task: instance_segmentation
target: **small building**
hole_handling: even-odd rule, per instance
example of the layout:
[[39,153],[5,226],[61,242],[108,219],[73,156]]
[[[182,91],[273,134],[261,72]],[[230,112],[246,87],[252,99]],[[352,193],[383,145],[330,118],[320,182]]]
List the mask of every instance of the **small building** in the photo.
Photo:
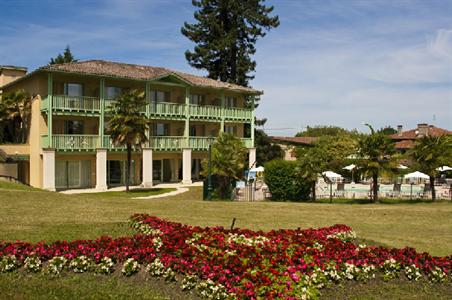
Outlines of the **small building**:
[[397,133],[393,134],[388,137],[395,141],[395,148],[399,151],[403,153],[412,148],[416,140],[425,136],[435,136],[435,137],[443,135],[452,135],[452,131],[446,129],[435,127],[434,125],[430,125],[426,123],[421,123],[417,125],[417,128],[404,131],[402,125],[397,125]]
[[284,152],[284,160],[296,160],[296,156],[295,149],[298,146],[311,146],[314,142],[318,140],[318,138],[316,137],[291,137],[277,136],[273,136],[269,138],[271,138],[272,142],[280,146],[281,148]]
[[115,146],[108,135],[111,103],[126,90],[135,89],[145,94],[148,103],[142,112],[151,120],[152,125],[148,133],[149,141],[141,151],[135,151],[132,156],[132,166],[131,183],[146,186],[161,182],[178,182],[189,183],[200,178],[201,160],[207,157],[208,145],[222,132],[231,133],[240,138],[250,153],[250,164],[255,162],[254,133],[254,110],[245,101],[263,93],[250,88],[164,68],[99,60],[91,60],[44,66],[28,74],[24,68],[1,66],[0,87],[3,93],[24,90],[32,97],[31,122],[26,145],[0,145],[1,149],[10,157],[21,161],[18,172],[25,182],[35,187],[47,189],[96,188],[100,190],[125,183],[126,152],[124,147]]

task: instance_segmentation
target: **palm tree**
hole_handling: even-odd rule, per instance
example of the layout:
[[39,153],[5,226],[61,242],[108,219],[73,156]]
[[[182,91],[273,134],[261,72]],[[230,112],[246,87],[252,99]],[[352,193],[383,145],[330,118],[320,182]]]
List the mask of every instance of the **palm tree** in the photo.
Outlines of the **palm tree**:
[[[31,113],[31,98],[26,92],[22,90],[16,91],[4,94],[2,97],[0,108],[1,111],[0,116],[0,120],[8,130],[11,138],[11,142],[16,143],[26,143]],[[6,123],[11,122],[8,124]]]
[[430,176],[429,181],[433,202],[436,198],[435,187],[434,188],[435,178],[438,174],[437,168],[450,162],[452,155],[452,137],[445,135],[439,136],[425,136],[417,140],[416,141],[413,148],[408,152],[408,156],[413,163],[413,167]]
[[362,135],[358,141],[358,155],[359,159],[358,164],[363,171],[372,178],[372,197],[374,202],[378,202],[378,179],[382,173],[387,172],[391,173],[397,169],[397,161],[395,155],[395,151],[394,142],[381,132],[377,132],[368,124],[365,125],[371,130],[371,135]]
[[130,90],[117,97],[111,108],[112,116],[109,122],[109,128],[108,132],[114,144],[120,146],[126,146],[127,154],[126,179],[126,191],[129,191],[131,167],[131,155],[133,149],[140,149],[143,144],[148,141],[146,134],[149,128],[149,121],[143,112],[143,109],[146,104],[146,100],[143,94],[135,90]]

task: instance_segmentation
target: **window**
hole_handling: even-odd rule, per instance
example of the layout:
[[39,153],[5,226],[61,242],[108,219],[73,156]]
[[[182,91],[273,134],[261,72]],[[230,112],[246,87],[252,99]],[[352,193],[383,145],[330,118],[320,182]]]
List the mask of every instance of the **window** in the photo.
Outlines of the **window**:
[[153,136],[169,136],[169,124],[161,123],[156,123],[158,124],[154,124],[153,129]]
[[151,91],[150,97],[152,102],[170,102],[170,93],[168,92],[152,90]]
[[205,95],[194,94],[190,94],[190,104],[201,105],[205,103]]
[[189,131],[189,135],[192,136],[205,136],[205,125],[191,125]]
[[109,99],[114,99],[118,97],[123,93],[123,89],[119,87],[118,87],[108,86],[110,87],[106,87],[106,98]]
[[77,120],[65,120],[64,127],[64,133],[67,134],[83,134],[84,129],[84,125],[83,121]]
[[227,96],[224,98],[225,102],[225,107],[236,107],[237,103],[237,102],[235,97]]
[[64,86],[64,94],[68,96],[83,96],[83,86],[82,84],[74,83],[65,83]]
[[233,134],[235,134],[237,130],[236,131],[236,126],[230,125],[225,125],[225,132],[231,134],[235,135]]

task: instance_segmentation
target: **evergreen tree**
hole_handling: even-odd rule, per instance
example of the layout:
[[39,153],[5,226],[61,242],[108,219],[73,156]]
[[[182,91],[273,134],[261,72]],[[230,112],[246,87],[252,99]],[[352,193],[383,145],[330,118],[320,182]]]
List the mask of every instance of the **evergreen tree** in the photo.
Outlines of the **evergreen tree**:
[[265,0],[192,0],[192,4],[199,9],[194,14],[196,21],[193,25],[185,22],[181,30],[185,36],[196,44],[193,51],[186,51],[185,56],[190,65],[198,69],[204,69],[208,71],[208,77],[214,79],[237,84],[244,86],[248,86],[250,80],[255,77],[251,74],[255,69],[256,63],[252,58],[256,51],[255,45],[258,39],[265,36],[267,31],[278,26],[279,22],[278,16],[269,16],[274,7],[264,5]]
[[59,64],[66,63],[75,62],[79,61],[75,59],[71,52],[69,45],[65,48],[65,49],[63,54],[58,54],[55,58],[51,58],[49,63],[50,65],[55,64]]

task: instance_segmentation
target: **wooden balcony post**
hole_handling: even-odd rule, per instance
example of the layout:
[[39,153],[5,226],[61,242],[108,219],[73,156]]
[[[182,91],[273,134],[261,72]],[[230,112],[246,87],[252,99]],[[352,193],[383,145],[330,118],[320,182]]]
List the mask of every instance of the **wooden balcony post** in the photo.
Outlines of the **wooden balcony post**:
[[188,87],[186,87],[185,90],[185,121],[184,136],[186,140],[186,144],[188,147],[189,131],[189,126],[190,114],[189,110],[190,98],[190,91]]
[[101,77],[100,81],[99,92],[100,109],[99,124],[99,128],[98,132],[100,140],[98,143],[99,143],[98,147],[104,147],[103,143],[104,139],[104,125],[105,119],[104,121],[105,115],[105,79]]
[[222,91],[221,94],[221,118],[220,129],[220,133],[222,133],[224,132],[225,118],[225,100],[224,91]]
[[49,72],[48,75],[48,84],[47,89],[48,97],[47,120],[48,132],[48,136],[49,140],[48,147],[51,148],[53,147],[52,138],[52,133],[53,127],[52,123],[53,107],[53,74]]

